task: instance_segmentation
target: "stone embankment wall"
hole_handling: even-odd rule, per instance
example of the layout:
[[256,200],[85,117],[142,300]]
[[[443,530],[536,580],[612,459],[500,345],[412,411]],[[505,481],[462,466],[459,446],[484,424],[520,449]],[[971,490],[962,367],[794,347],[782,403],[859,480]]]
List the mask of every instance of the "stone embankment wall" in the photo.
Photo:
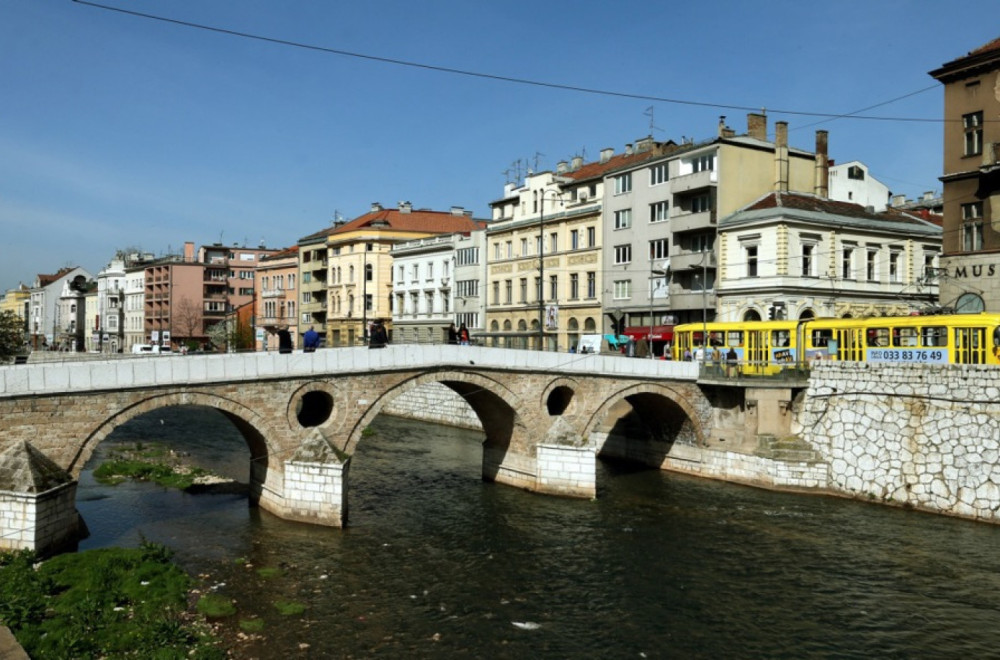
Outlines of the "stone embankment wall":
[[481,430],[482,426],[479,419],[463,398],[445,385],[438,383],[429,383],[403,393],[389,403],[384,412],[391,415],[471,429]]
[[799,436],[810,444],[828,465],[828,489],[852,496],[1000,523],[1000,369],[975,365],[883,365],[829,362],[815,367],[797,419]]

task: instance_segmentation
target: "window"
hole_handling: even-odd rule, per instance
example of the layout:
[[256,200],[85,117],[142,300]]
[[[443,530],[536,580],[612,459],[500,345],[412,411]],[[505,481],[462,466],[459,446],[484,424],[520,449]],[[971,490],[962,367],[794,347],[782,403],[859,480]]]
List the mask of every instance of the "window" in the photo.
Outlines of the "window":
[[854,279],[853,266],[853,257],[854,249],[849,247],[844,247],[842,254],[842,279]]
[[711,210],[711,197],[707,194],[703,194],[691,198],[691,213],[697,213],[706,212]]
[[631,225],[631,209],[623,209],[614,212],[614,229],[616,230],[629,228]]
[[501,246],[499,242],[495,242],[494,245],[494,258],[498,260],[502,258]]
[[596,283],[596,272],[592,271],[587,273],[587,298],[592,299],[596,298],[596,292],[597,288]]
[[520,252],[521,256],[525,256],[529,254],[528,249],[528,238],[520,238]]
[[579,230],[573,229],[570,233],[571,249],[574,250],[579,249]]
[[463,298],[468,297],[475,297],[479,295],[478,284],[479,286],[479,281],[475,279],[463,280],[456,282],[456,295]]
[[758,245],[747,245],[745,248],[746,270],[747,277],[758,277]]
[[652,223],[661,222],[667,220],[669,216],[669,204],[667,201],[655,202],[657,203],[650,204],[650,222]]
[[878,281],[877,264],[877,250],[868,250],[866,254],[866,277],[867,281],[872,282]]
[[549,237],[550,239],[549,252],[552,253],[558,252],[558,235],[556,232],[552,232]]
[[570,288],[569,297],[571,300],[575,300],[579,299],[579,275],[576,273],[572,273],[570,276]]
[[509,258],[508,259],[513,257],[513,250],[512,241],[508,240],[505,245],[506,245],[506,258]]
[[632,180],[631,173],[626,173],[614,177],[614,194],[617,195],[631,192],[632,188]]
[[535,300],[538,301],[543,299],[544,293],[542,285],[542,279],[539,277],[535,277],[534,282]]
[[861,167],[856,165],[851,165],[847,170],[847,175],[849,179],[856,180],[865,180],[865,172]]
[[963,223],[961,227],[962,249],[965,251],[970,251],[981,250],[983,246],[983,225],[981,221],[968,221]]
[[550,291],[549,300],[558,300],[558,275],[550,275]]
[[[434,275],[434,262],[427,262],[427,271],[426,280],[432,280]],[[371,280],[371,277],[366,276],[366,280]],[[366,270],[370,268],[370,265],[366,266]]]
[[658,185],[668,181],[668,163],[662,163],[653,166],[650,170],[650,185]]
[[890,251],[889,258],[889,282],[896,283],[900,282],[900,272],[899,268],[900,256],[900,252],[896,251]]
[[512,280],[509,279],[505,281],[505,303],[509,304],[513,302],[512,293]]
[[631,292],[631,280],[616,280],[614,283],[614,299],[629,299]]
[[369,282],[373,281],[373,264],[365,264],[365,280]]
[[588,244],[587,242],[588,247],[596,247],[596,232],[595,227],[587,227],[587,236]]
[[691,162],[692,166],[692,170],[694,173],[714,170],[714,154],[706,154],[695,158]]
[[649,259],[652,260],[664,259],[668,257],[669,253],[669,239],[664,238],[649,241]]
[[373,294],[365,294],[365,311],[369,312],[373,311]]
[[497,282],[493,282],[493,304],[500,304],[500,285],[499,281],[495,281]]
[[811,244],[803,244],[802,249],[802,259],[801,264],[803,277],[811,277],[815,276],[814,269],[814,257],[815,245]]
[[405,267],[403,266],[399,266],[398,269],[397,281],[401,283],[405,282]]
[[528,282],[527,278],[520,278],[520,291],[519,302],[524,303],[527,301],[527,290]]
[[614,247],[614,264],[626,264],[631,262],[632,256],[631,244],[625,244],[623,245],[618,245]]
[[983,132],[983,113],[981,111],[963,115],[964,141],[964,155],[967,156],[981,154],[982,150]]
[[471,265],[475,265],[479,263],[479,248],[473,247],[468,248],[461,248],[456,251],[456,265],[460,266]]

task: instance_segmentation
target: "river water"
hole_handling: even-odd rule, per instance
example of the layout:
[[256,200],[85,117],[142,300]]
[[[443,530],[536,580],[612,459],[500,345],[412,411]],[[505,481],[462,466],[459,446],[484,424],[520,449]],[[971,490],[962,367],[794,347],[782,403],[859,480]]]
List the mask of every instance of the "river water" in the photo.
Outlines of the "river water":
[[[238,631],[240,620],[263,620],[263,631],[240,645],[240,658],[723,658],[977,658],[1000,657],[1000,527],[838,499],[778,493],[600,462],[597,499],[590,501],[547,497],[481,481],[480,433],[382,416],[374,424],[375,435],[362,440],[350,467],[350,525],[342,531],[287,522],[248,506],[244,495],[182,494],[147,484],[98,485],[85,470],[78,490],[78,507],[92,533],[79,547],[135,546],[145,538],[174,548],[177,561],[208,588],[233,598],[239,614],[220,623],[226,631]],[[88,467],[93,469],[107,449],[119,442],[157,441],[190,455],[191,462],[246,481],[250,454],[230,422],[214,411],[192,407],[161,410],[129,422],[102,443]],[[282,615],[275,605],[283,600],[306,606],[304,614]]]

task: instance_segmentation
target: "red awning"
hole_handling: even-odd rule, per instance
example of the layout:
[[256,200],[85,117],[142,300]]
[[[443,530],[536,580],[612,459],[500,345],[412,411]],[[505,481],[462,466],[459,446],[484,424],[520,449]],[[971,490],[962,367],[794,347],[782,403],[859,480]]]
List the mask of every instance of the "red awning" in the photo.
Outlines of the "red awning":
[[[673,337],[673,325],[657,325],[652,327],[652,341],[672,341]],[[650,330],[649,326],[634,326],[625,328],[624,333],[634,340],[647,339],[650,337]]]

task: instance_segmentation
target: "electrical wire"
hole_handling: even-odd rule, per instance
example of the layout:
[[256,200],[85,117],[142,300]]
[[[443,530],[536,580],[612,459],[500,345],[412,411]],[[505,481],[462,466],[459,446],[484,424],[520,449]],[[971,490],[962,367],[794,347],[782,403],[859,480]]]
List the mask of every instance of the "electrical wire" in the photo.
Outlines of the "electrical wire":
[[[328,54],[467,77],[595,95],[718,109],[761,112],[761,106],[715,103],[609,90],[508,76],[406,60],[311,44],[181,20],[102,4],[85,0],[72,0],[74,3],[144,19],[241,38]],[[935,85],[869,106],[864,109],[848,113],[829,113],[773,108],[767,108],[771,112],[777,114],[824,118],[825,122],[839,119],[851,119],[911,123],[932,123],[936,124],[960,121],[960,119],[900,117],[888,117],[856,114],[865,110],[882,106],[939,87]],[[988,119],[984,121],[1000,121]]]

